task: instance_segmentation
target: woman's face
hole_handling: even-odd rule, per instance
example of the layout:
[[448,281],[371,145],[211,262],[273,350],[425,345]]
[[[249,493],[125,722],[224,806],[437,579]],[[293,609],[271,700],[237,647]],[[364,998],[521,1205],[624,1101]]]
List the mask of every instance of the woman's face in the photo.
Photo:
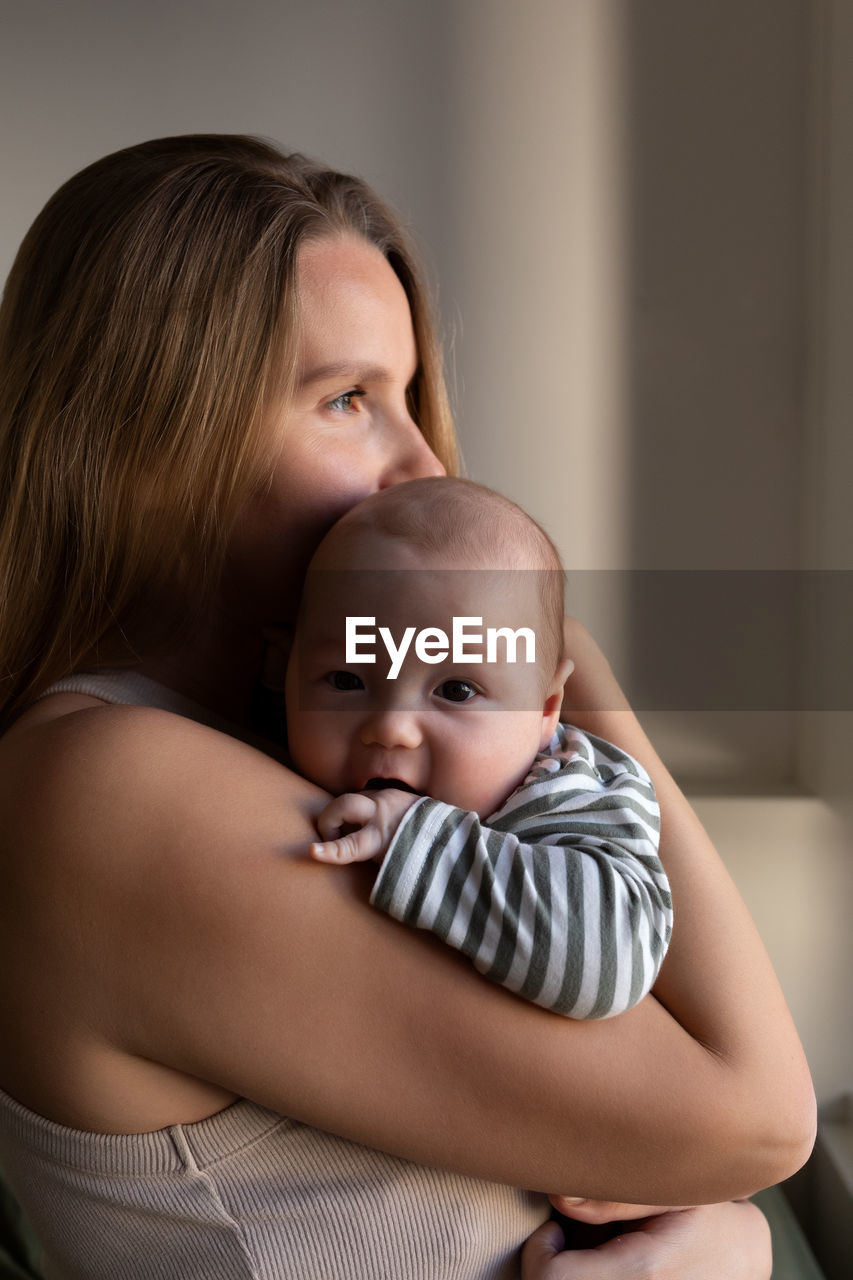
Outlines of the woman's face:
[[299,346],[296,389],[291,403],[275,424],[278,451],[271,486],[249,502],[239,523],[231,551],[229,580],[256,619],[267,623],[292,621],[307,563],[320,539],[341,514],[371,493],[399,482],[444,471],[409,414],[406,393],[417,368],[418,356],[408,300],[398,278],[379,250],[355,235],[341,235],[303,245],[296,265],[299,306]]

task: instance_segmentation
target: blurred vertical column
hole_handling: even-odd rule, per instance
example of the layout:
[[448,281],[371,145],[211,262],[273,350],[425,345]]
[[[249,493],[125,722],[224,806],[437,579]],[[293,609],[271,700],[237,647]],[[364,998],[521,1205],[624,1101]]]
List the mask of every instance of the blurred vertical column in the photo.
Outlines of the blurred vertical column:
[[811,290],[808,399],[801,465],[806,496],[803,555],[803,568],[816,572],[822,589],[805,607],[803,705],[824,709],[803,717],[799,766],[805,784],[841,810],[853,839],[853,716],[849,706],[851,651],[851,581],[853,577],[853,432],[850,425],[853,412],[853,243],[850,230],[853,225],[853,84],[849,72],[853,50],[853,7],[839,0],[816,7],[812,65]]
[[[592,0],[460,0],[447,6],[451,132],[447,168],[450,206],[442,304],[456,333],[451,358],[464,457],[469,475],[511,495],[543,523],[559,545],[568,568],[584,571],[627,568],[626,538],[628,489],[625,398],[625,237],[622,3]],[[622,575],[578,573],[569,579],[569,607],[591,623],[617,665],[622,639]]]
[[637,573],[630,601],[632,691],[658,747],[686,785],[723,791],[788,789],[795,785],[796,594],[803,502],[801,473],[805,347],[808,46],[815,8],[801,0],[655,0],[628,5],[626,26],[630,219],[628,325],[633,507],[629,540]]
[[840,826],[835,868],[829,861],[833,848],[813,850],[813,875],[820,887],[825,976],[816,998],[824,1004],[831,1051],[820,1054],[831,1069],[827,1086],[818,1096],[823,1105],[810,1182],[803,1179],[814,1242],[827,1277],[848,1276],[853,1248],[853,1005],[849,976],[853,968],[853,713],[850,705],[851,667],[853,660],[853,430],[853,362],[850,354],[853,335],[853,175],[853,84],[849,72],[853,51],[853,8],[844,0],[830,0],[815,9],[811,72],[811,171],[809,375],[801,471],[806,495],[803,547],[804,577],[821,585],[803,600],[803,706],[810,708],[799,717],[799,774],[805,786],[823,801]]

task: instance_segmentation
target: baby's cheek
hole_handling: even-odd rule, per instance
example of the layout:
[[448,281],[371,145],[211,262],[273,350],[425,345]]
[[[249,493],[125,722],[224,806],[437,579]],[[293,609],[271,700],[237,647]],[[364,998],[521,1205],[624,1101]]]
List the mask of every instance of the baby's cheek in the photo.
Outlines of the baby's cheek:
[[483,817],[492,812],[503,797],[496,789],[495,768],[495,757],[493,752],[489,758],[477,754],[471,755],[459,760],[453,767],[448,766],[443,772],[443,776],[436,786],[436,798],[445,800],[459,808],[476,813]]
[[464,767],[460,771],[460,780],[464,785],[467,802],[461,806],[486,817],[500,809],[511,793],[524,781],[535,756],[536,744],[530,747],[522,734],[517,741],[512,735],[502,735],[499,715],[495,715],[491,741],[481,744],[481,750],[471,753]]

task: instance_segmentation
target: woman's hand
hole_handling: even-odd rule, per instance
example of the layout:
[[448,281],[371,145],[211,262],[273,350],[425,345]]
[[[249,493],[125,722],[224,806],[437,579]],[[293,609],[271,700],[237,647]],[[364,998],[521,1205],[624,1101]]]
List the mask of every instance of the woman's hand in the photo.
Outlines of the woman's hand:
[[[770,1280],[772,1265],[770,1231],[764,1215],[748,1200],[659,1212],[638,1222],[635,1227],[593,1249],[562,1251],[565,1242],[561,1228],[554,1222],[546,1222],[529,1238],[522,1252],[522,1280],[708,1280]],[[629,1210],[651,1206],[608,1205],[624,1220]],[[604,1202],[586,1202],[573,1206],[565,1204],[574,1217],[585,1203],[605,1211]],[[603,1221],[611,1219],[587,1216],[586,1221]]]
[[590,1225],[598,1225],[606,1223],[639,1219],[681,1210],[692,1206],[658,1206],[551,1195],[548,1198],[555,1209],[565,1216]]

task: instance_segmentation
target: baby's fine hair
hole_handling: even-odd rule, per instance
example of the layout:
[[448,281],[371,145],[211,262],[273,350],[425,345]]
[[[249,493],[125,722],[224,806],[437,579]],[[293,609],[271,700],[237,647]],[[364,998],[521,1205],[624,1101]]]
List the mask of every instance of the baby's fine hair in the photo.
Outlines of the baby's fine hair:
[[448,561],[448,567],[457,567],[460,559],[468,569],[538,572],[541,613],[537,662],[549,680],[563,656],[564,572],[558,550],[544,529],[513,501],[489,488],[466,479],[446,476],[421,478],[395,485],[370,496],[343,516],[334,529],[343,531],[372,530]]

